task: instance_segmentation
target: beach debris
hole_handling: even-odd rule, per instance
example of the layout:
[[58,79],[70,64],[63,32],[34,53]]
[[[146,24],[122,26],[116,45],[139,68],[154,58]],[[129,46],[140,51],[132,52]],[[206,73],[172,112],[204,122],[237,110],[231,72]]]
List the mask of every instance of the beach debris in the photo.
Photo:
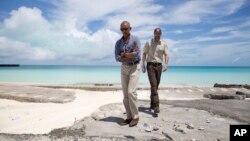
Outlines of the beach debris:
[[217,99],[221,100],[228,99],[233,99],[244,100],[245,99],[245,95],[238,95],[230,93],[221,92],[218,92],[214,93],[204,94],[203,96],[210,99]]
[[197,129],[201,131],[205,130],[205,128],[201,127],[200,127]]
[[146,132],[149,132],[153,131],[153,130],[152,126],[148,125],[150,124],[144,123],[143,127]]
[[227,88],[243,88],[250,89],[250,85],[246,84],[244,85],[230,84],[220,84],[216,83],[215,82],[214,87]]
[[180,125],[176,123],[174,123],[173,128],[181,127],[180,126]]
[[167,133],[163,131],[162,132],[162,133],[167,139],[168,140],[170,141],[174,139]]
[[104,115],[106,114],[102,112],[95,112],[97,113],[93,113],[91,116],[94,120],[98,120],[103,119],[107,116]]
[[180,141],[197,141],[197,140],[193,138],[194,139],[180,139]]
[[242,95],[246,97],[246,98],[250,98],[250,92],[243,91],[245,92],[241,91],[236,91],[236,95]]
[[159,129],[159,127],[155,126],[153,128],[154,131],[158,131]]
[[185,125],[186,125],[188,129],[194,129],[194,125],[190,123],[185,123]]
[[176,127],[172,129],[183,134],[186,134],[186,131],[183,129],[179,127]]
[[236,91],[236,95],[245,95],[245,93],[241,91]]
[[160,136],[162,137],[157,137],[152,139],[152,141],[171,141],[164,136]]
[[210,123],[212,122],[208,119],[206,119],[206,123]]
[[113,84],[107,83],[98,83],[94,84],[94,86],[113,86]]
[[10,120],[17,120],[21,118],[19,117],[11,117],[13,116],[9,117],[12,119]]

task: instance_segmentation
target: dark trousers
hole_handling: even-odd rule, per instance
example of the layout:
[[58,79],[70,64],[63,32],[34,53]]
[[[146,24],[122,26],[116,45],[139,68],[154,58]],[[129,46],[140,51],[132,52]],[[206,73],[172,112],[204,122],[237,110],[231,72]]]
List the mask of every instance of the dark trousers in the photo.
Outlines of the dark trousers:
[[150,95],[151,100],[150,107],[152,108],[159,107],[159,100],[158,91],[158,87],[160,83],[161,75],[162,71],[162,67],[161,63],[152,63],[148,62],[147,65],[147,71],[149,80],[151,87],[151,97]]

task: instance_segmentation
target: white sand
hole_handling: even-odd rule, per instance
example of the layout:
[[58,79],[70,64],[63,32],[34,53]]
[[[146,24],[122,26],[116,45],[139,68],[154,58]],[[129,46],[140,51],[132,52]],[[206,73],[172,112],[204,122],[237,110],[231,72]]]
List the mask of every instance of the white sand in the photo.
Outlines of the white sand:
[[[79,120],[85,117],[90,115],[97,110],[100,106],[111,103],[121,103],[122,101],[123,95],[121,91],[114,92],[110,91],[106,92],[95,91],[73,90],[68,90],[76,92],[76,99],[72,102],[63,104],[47,103],[33,103],[19,102],[12,100],[0,99],[0,133],[13,133],[17,134],[30,133],[36,134],[49,133],[52,129],[70,126],[74,123],[75,120]],[[140,99],[149,99],[149,95],[140,94]]]
[[79,90],[72,90],[76,92],[76,99],[72,102],[63,104],[45,103],[24,103],[11,100],[0,99],[0,133],[13,133],[17,134],[26,133],[32,133],[37,134],[50,132],[52,129],[59,128],[72,125],[76,119],[78,120],[88,116],[95,111],[101,106],[105,104],[112,103],[118,103],[122,101],[122,93],[104,92],[95,92]]

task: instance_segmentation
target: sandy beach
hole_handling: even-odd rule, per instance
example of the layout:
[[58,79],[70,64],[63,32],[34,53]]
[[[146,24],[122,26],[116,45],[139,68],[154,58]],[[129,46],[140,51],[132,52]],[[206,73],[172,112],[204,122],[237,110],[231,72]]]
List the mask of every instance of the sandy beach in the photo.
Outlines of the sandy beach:
[[0,140],[68,140],[106,140],[174,140],[190,140],[194,139],[199,140],[229,140],[229,125],[234,124],[250,124],[250,111],[249,113],[250,104],[249,97],[242,100],[212,100],[203,96],[204,94],[217,92],[222,93],[235,93],[235,91],[245,91],[249,92],[249,90],[244,88],[220,88],[189,86],[179,86],[163,87],[159,90],[161,103],[161,112],[157,118],[152,117],[152,112],[149,108],[150,92],[148,86],[139,87],[138,93],[140,117],[140,122],[136,127],[130,128],[127,126],[120,126],[119,123],[126,117],[122,102],[123,95],[118,86],[94,86],[82,87],[78,86],[58,87],[39,87],[33,85],[1,84],[0,87]]

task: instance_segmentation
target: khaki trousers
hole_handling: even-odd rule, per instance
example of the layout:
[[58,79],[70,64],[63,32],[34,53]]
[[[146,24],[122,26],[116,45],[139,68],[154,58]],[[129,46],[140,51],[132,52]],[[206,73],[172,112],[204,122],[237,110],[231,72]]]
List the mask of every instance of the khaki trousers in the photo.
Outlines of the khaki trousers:
[[124,97],[123,98],[123,103],[126,111],[127,117],[127,119],[134,119],[138,118],[138,114],[137,99],[137,94],[136,90],[138,85],[140,72],[140,66],[139,64],[133,65],[126,65],[122,64],[121,69],[121,83]]

